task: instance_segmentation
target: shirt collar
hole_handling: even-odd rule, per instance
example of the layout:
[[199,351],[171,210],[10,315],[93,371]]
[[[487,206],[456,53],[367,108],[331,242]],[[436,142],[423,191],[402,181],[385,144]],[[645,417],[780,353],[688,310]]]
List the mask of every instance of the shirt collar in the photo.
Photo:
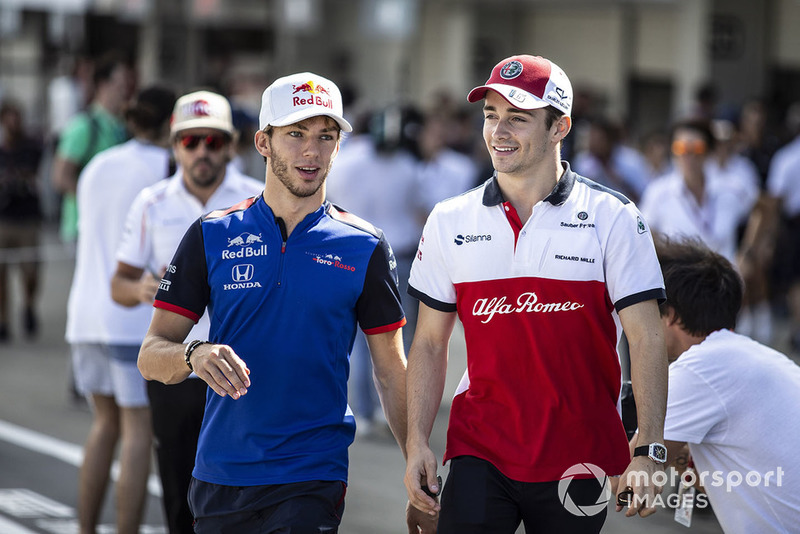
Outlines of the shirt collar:
[[[568,161],[561,161],[564,171],[561,177],[549,195],[543,200],[555,206],[562,205],[568,198],[574,186],[576,175],[571,169]],[[493,175],[487,182],[484,190],[483,201],[483,205],[488,206],[493,206],[502,204],[505,200],[503,196],[497,180],[497,172],[495,171]]]

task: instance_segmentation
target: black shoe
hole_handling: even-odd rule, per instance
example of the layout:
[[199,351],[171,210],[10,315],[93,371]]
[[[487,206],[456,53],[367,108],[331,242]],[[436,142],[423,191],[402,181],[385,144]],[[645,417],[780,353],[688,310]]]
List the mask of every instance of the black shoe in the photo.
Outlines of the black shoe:
[[23,322],[25,332],[28,338],[34,338],[38,333],[38,320],[34,311],[32,308],[27,308],[24,313]]
[[0,325],[0,342],[5,342],[9,340],[8,326],[4,323],[1,324]]

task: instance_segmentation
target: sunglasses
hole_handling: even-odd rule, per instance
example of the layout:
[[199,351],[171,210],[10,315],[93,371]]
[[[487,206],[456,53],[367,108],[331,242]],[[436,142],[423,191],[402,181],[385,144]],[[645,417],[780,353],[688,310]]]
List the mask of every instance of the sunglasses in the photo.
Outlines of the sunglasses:
[[705,154],[707,151],[707,146],[706,142],[701,140],[687,141],[676,140],[672,143],[671,150],[674,155],[680,156],[688,154],[701,155]]
[[217,151],[223,148],[228,142],[228,138],[224,136],[214,135],[208,135],[204,136],[196,135],[186,135],[188,136],[181,137],[179,141],[181,146],[189,150],[194,150],[202,141],[207,149],[213,151]]

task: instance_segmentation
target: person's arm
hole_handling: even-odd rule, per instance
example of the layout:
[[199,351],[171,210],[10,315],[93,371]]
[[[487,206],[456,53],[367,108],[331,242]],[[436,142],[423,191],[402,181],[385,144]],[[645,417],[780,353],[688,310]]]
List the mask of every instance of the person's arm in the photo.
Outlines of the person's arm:
[[119,304],[128,307],[132,307],[144,303],[153,303],[159,284],[159,280],[151,273],[123,262],[118,262],[116,270],[111,281],[111,295],[113,300]]
[[80,168],[78,164],[61,156],[56,155],[53,165],[52,178],[54,189],[60,193],[69,193],[76,194],[78,177]]
[[[622,309],[618,314],[629,343],[631,366],[631,378],[637,409],[638,429],[638,443],[643,445],[655,442],[663,443],[664,421],[666,411],[668,366],[664,336],[658,306],[655,300],[647,300]],[[631,503],[625,514],[628,517],[638,514],[645,517],[655,512],[655,495],[661,493],[662,488],[654,484],[653,473],[664,468],[647,457],[640,456],[632,459],[628,467],[620,478],[617,495],[628,487],[633,491]],[[617,505],[616,510],[621,512],[622,506]]]
[[[187,346],[183,342],[195,323],[190,318],[162,309],[156,308],[148,331],[140,349],[138,360],[138,367],[145,380],[157,380],[166,384],[179,383],[188,377],[191,371],[185,361],[184,352]],[[206,343],[197,347],[191,355],[192,368],[199,378],[203,380],[219,395],[223,397],[227,395],[236,400],[246,393],[250,385],[249,370],[243,360],[227,345]]]
[[421,487],[424,482],[432,492],[437,493],[439,489],[437,482],[437,460],[429,445],[429,439],[442,398],[446,375],[449,342],[456,318],[456,312],[443,312],[432,308],[420,301],[418,319],[413,343],[408,358],[407,387],[408,409],[407,468],[404,480],[411,505],[419,510],[432,516],[436,515],[440,509],[439,503],[424,492]]
[[372,358],[375,384],[389,425],[405,457],[406,453],[407,421],[406,392],[406,359],[404,353],[402,334],[402,328],[388,332],[366,336]]

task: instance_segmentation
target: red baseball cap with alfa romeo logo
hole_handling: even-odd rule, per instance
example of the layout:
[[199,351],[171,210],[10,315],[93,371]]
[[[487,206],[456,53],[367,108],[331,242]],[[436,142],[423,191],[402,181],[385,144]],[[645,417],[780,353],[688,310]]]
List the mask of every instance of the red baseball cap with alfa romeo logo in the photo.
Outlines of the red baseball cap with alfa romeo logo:
[[493,69],[490,77],[484,85],[472,89],[467,97],[469,102],[476,102],[484,98],[489,89],[494,90],[516,108],[528,110],[552,106],[569,116],[571,111],[573,95],[571,83],[562,69],[548,59],[539,56],[517,55],[502,60]]

